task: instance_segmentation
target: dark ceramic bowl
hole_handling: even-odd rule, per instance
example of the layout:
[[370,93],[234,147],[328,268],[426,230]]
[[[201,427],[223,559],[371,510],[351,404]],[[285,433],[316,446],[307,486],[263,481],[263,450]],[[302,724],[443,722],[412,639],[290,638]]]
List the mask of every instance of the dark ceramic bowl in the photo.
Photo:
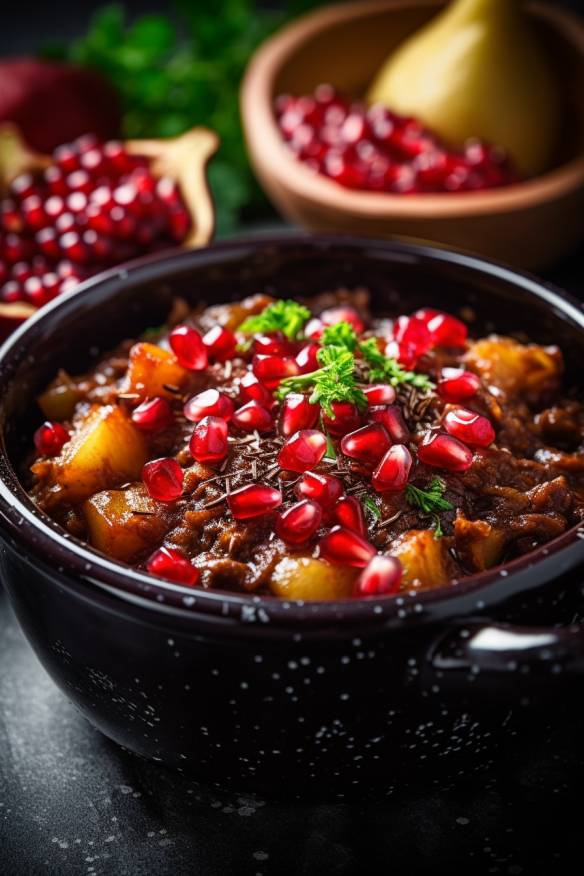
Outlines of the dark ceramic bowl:
[[451,311],[468,304],[478,313],[476,330],[525,331],[536,341],[561,343],[571,379],[581,378],[584,314],[577,302],[531,278],[473,258],[431,248],[343,238],[282,237],[225,243],[143,262],[89,281],[43,310],[9,340],[0,353],[1,418],[0,509],[2,575],[22,627],[49,674],[90,721],[112,739],[140,755],[180,767],[209,782],[271,793],[337,795],[389,792],[406,781],[442,782],[493,762],[526,732],[541,732],[574,698],[575,678],[584,672],[584,637],[574,622],[580,618],[584,561],[583,532],[575,529],[527,557],[442,590],[416,595],[336,603],[295,603],[270,598],[187,590],[110,561],[74,539],[36,510],[18,479],[39,415],[33,398],[60,366],[72,371],[86,368],[97,352],[164,320],[174,294],[196,301],[217,302],[264,290],[293,298],[340,286],[367,285],[379,310],[410,310],[428,303]]

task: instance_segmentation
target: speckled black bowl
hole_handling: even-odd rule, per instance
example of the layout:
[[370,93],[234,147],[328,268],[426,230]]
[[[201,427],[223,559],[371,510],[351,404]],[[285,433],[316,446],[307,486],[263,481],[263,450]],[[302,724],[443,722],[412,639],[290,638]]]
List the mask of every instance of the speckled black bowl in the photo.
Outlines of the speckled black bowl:
[[217,302],[264,290],[291,297],[342,286],[368,286],[380,311],[410,310],[424,304],[454,310],[469,303],[478,315],[477,330],[526,331],[534,341],[561,343],[571,378],[581,378],[584,314],[577,302],[531,278],[473,258],[431,248],[343,238],[284,236],[222,243],[203,250],[147,260],[89,281],[48,307],[14,335],[0,351],[1,420],[0,513],[3,576],[21,625],[50,675],[89,720],[111,738],[140,755],[187,769],[208,782],[278,794],[314,794],[324,797],[389,792],[407,781],[444,782],[495,761],[525,732],[539,732],[573,701],[584,665],[584,636],[575,623],[581,617],[584,559],[583,533],[576,528],[532,555],[449,588],[420,595],[336,603],[290,603],[269,598],[185,590],[112,562],[70,537],[35,509],[17,477],[40,416],[32,399],[60,366],[72,371],[85,368],[97,352],[164,320],[172,297],[178,293],[193,301]]

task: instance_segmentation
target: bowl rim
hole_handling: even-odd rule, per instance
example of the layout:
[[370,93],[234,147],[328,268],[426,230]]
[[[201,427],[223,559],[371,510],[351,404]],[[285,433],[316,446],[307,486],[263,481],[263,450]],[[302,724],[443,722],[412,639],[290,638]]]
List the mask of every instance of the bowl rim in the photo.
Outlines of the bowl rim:
[[[473,615],[548,582],[584,564],[584,525],[575,526],[542,547],[501,567],[463,578],[458,583],[427,591],[408,591],[396,596],[326,601],[285,600],[279,597],[193,589],[159,579],[106,557],[65,532],[60,526],[35,507],[9,461],[4,438],[4,424],[0,395],[0,536],[15,549],[24,545],[27,560],[47,568],[64,583],[84,583],[86,595],[102,590],[111,596],[163,613],[202,618],[206,617],[237,629],[259,627],[303,629],[370,626],[390,628]],[[11,373],[27,356],[46,324],[62,311],[74,312],[81,307],[88,308],[101,289],[112,295],[126,286],[130,277],[138,284],[167,278],[169,265],[202,266],[231,257],[250,257],[263,248],[296,249],[302,247],[325,254],[336,247],[355,250],[362,258],[372,251],[406,262],[420,261],[461,266],[475,274],[514,284],[566,317],[584,331],[584,305],[565,292],[530,275],[489,260],[440,247],[344,235],[316,235],[284,232],[231,238],[197,250],[171,252],[147,256],[91,278],[47,305],[12,334],[0,348],[0,394],[10,386]]]
[[[540,204],[567,196],[584,185],[584,152],[533,178],[508,186],[477,192],[418,194],[410,197],[398,194],[369,192],[348,189],[311,170],[295,158],[281,137],[272,108],[272,86],[279,69],[307,38],[326,30],[332,25],[376,14],[385,9],[395,9],[401,6],[443,6],[443,0],[358,0],[354,2],[329,6],[309,12],[282,28],[262,43],[248,64],[240,90],[241,115],[252,161],[261,176],[270,175],[283,187],[294,191],[305,200],[347,214],[366,214],[373,219],[450,219],[517,212],[533,208]],[[584,57],[584,20],[575,13],[540,3],[529,3],[530,12],[552,24]],[[261,152],[261,163],[255,157]]]

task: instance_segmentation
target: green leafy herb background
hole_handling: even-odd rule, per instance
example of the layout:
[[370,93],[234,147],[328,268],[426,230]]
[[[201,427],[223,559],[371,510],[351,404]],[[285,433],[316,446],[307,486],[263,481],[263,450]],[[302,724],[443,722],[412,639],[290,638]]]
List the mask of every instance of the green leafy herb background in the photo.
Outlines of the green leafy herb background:
[[129,24],[121,5],[106,6],[93,17],[86,35],[67,46],[47,46],[43,55],[80,63],[100,70],[119,91],[123,108],[123,135],[128,138],[175,136],[197,124],[207,125],[218,132],[222,141],[221,150],[210,166],[210,180],[217,208],[217,228],[219,235],[233,232],[246,221],[256,221],[270,214],[269,208],[248,164],[239,115],[238,98],[239,86],[247,63],[258,44],[287,20],[320,3],[312,0],[290,0],[284,12],[267,9],[252,0],[215,0],[205,8],[188,0],[175,0],[172,15],[148,14]]

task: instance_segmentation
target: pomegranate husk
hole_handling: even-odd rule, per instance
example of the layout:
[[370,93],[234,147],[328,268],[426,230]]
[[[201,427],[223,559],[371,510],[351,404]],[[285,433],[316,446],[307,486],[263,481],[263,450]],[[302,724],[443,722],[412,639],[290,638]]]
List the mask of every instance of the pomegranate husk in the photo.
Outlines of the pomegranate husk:
[[[152,171],[156,176],[169,176],[177,182],[185,205],[191,215],[191,230],[180,246],[189,249],[197,248],[208,244],[213,236],[215,224],[214,207],[207,179],[207,165],[220,143],[218,135],[206,127],[195,127],[175,138],[135,140],[124,141],[129,152],[149,158]],[[0,125],[0,197],[4,196],[11,181],[21,173],[41,171],[51,164],[51,157],[30,150],[23,140],[17,127],[9,122]],[[24,302],[0,303],[0,341],[7,337],[16,327],[36,312],[37,308]]]

